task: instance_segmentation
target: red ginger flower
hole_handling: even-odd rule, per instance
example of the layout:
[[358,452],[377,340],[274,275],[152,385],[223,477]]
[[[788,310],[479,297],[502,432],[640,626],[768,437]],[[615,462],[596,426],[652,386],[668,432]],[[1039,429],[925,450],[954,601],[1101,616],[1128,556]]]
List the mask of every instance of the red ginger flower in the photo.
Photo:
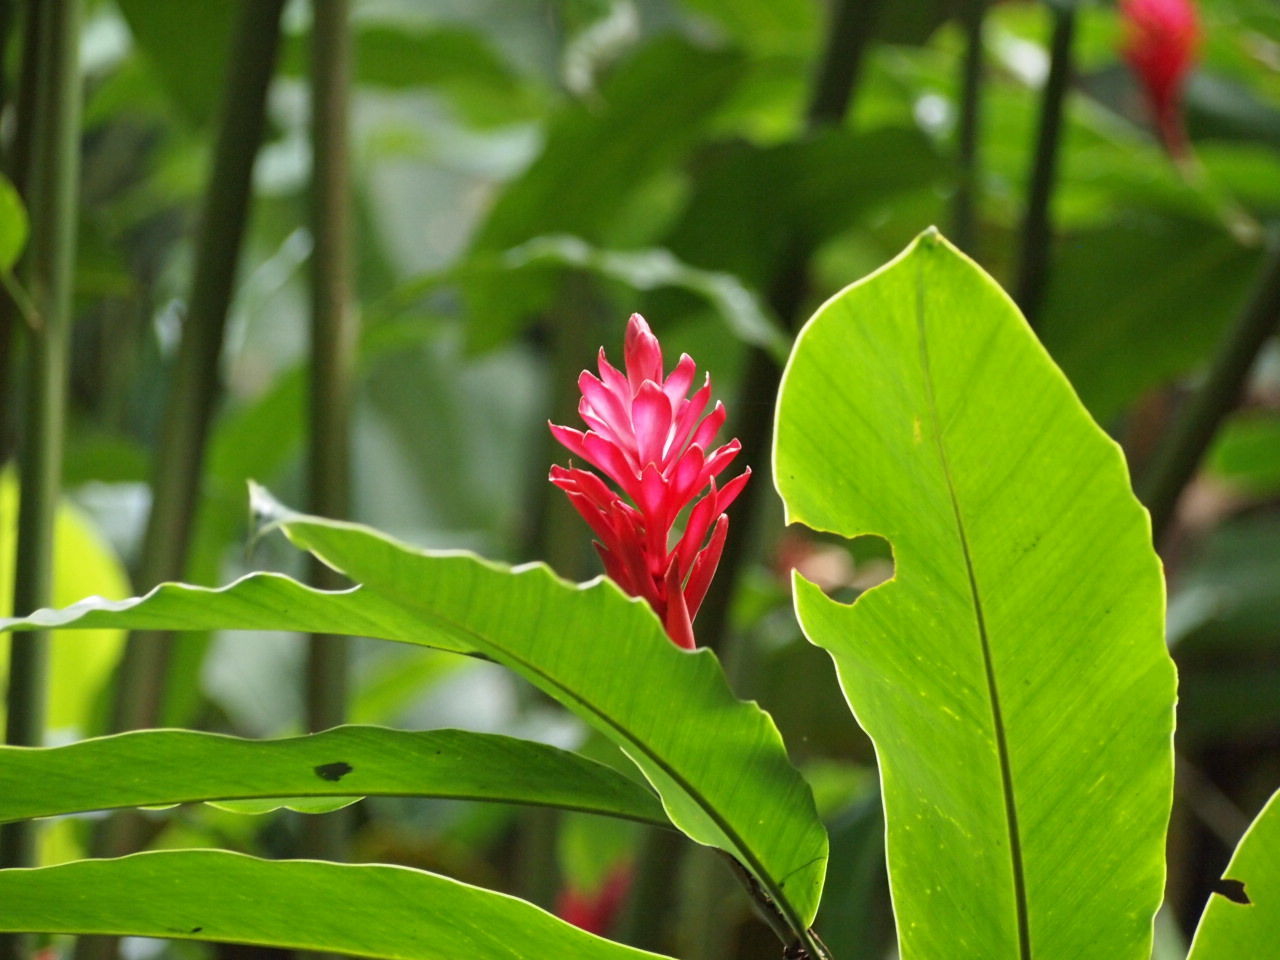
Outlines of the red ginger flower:
[[1176,158],[1186,157],[1189,149],[1181,120],[1181,104],[1183,83],[1194,62],[1201,32],[1193,0],[1121,0],[1121,11],[1127,31],[1123,54],[1141,82],[1161,138],[1170,154]]
[[[625,374],[609,364],[602,347],[598,356],[599,378],[584,370],[578,380],[582,396],[578,409],[588,431],[549,424],[554,437],[575,455],[595,466],[619,488],[620,494],[590,470],[552,466],[549,480],[563,491],[599,538],[595,545],[610,577],[629,593],[647,600],[662,620],[670,639],[686,650],[696,647],[691,626],[720,560],[727,533],[727,510],[750,476],[750,469],[717,488],[716,480],[742,448],[737,439],[710,450],[727,415],[720,402],[703,418],[711,393],[710,377],[689,397],[697,368],[689,355],[682,355],[670,375],[664,378],[661,346],[640,314],[631,315],[625,337]],[[687,521],[673,548],[669,546],[674,523],[685,508],[691,506]]]

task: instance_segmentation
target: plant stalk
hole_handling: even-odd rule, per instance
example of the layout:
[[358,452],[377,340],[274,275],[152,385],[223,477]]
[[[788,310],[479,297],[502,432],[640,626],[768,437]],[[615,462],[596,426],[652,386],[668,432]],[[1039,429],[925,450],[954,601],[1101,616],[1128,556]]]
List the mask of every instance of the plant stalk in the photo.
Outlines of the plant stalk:
[[979,171],[978,140],[981,106],[981,88],[983,57],[983,32],[987,0],[962,0],[961,18],[965,39],[965,48],[961,69],[961,105],[957,144],[957,179],[953,210],[953,239],[960,248],[971,254],[975,252],[975,214],[980,186]]
[[[263,133],[267,92],[274,69],[284,0],[243,0],[231,46],[222,111],[196,245],[192,290],[179,348],[172,388],[166,405],[155,456],[151,488],[153,500],[144,535],[137,584],[145,589],[167,580],[182,579],[186,569],[209,428],[220,391],[219,362],[249,209],[252,171]],[[130,635],[118,675],[112,725],[114,731],[153,726],[162,712],[170,635],[156,631],[138,631]]]
[[1141,498],[1150,511],[1153,541],[1159,546],[1164,539],[1175,516],[1178,503],[1224,420],[1238,404],[1251,369],[1267,340],[1280,326],[1280,237],[1272,235],[1266,259],[1252,297],[1224,339],[1204,379],[1170,430],[1141,486]]
[[[66,404],[79,167],[80,92],[78,58],[80,9],[77,0],[44,0],[31,8],[39,23],[35,71],[36,107],[29,198],[32,225],[30,247],[25,263],[25,280],[38,314],[39,328],[30,332],[26,383],[26,414],[20,454],[20,493],[13,602],[15,612],[26,613],[50,603],[52,594],[54,524],[61,486],[62,452]],[[7,701],[6,743],[27,746],[42,746],[47,693],[48,633],[36,632],[10,637],[10,671]],[[0,867],[26,867],[36,864],[35,823],[19,823],[0,828]],[[17,958],[25,952],[22,937],[0,936],[0,958]]]
[[[313,242],[310,277],[311,311],[310,430],[308,496],[311,513],[344,520],[350,514],[350,425],[358,319],[352,305],[352,275],[349,135],[348,127],[351,56],[349,0],[313,0],[311,67],[312,151],[311,227]],[[318,633],[308,640],[305,700],[308,730],[317,731],[342,724],[346,716],[348,676],[348,638]],[[324,815],[304,817],[304,853],[309,857],[341,860],[349,817],[346,810]],[[344,578],[323,564],[311,562],[311,581],[320,588],[334,589],[346,586]]]
[[1076,20],[1075,3],[1063,0],[1048,4],[1053,19],[1049,69],[1042,92],[1036,144],[1029,185],[1028,198],[1021,230],[1021,256],[1015,298],[1034,330],[1048,279],[1051,241],[1050,205],[1056,182],[1063,112],[1073,70],[1072,51]]
[[[36,98],[39,85],[38,72],[41,23],[46,5],[39,3],[27,3],[24,11],[18,85],[14,103],[14,131],[4,154],[4,168],[19,197],[29,206],[29,185],[35,132]],[[23,321],[21,309],[7,291],[0,291],[0,383],[9,384],[13,382],[11,367],[15,334]],[[13,435],[12,408],[14,398],[10,389],[0,389],[0,462],[6,461],[12,452]],[[13,2],[6,2],[4,6],[6,13],[4,36],[6,40],[11,28]]]

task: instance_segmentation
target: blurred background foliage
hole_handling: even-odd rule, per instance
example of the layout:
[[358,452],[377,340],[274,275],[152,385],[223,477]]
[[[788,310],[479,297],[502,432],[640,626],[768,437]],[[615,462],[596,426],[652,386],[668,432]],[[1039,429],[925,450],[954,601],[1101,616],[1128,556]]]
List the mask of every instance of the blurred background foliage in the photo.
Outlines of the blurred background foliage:
[[[768,477],[767,442],[777,370],[795,327],[827,296],[882,264],[927,224],[963,229],[967,250],[1012,290],[1025,250],[1024,220],[1052,30],[1066,3],[1005,0],[984,11],[971,224],[955,225],[967,9],[959,0],[844,4],[845,23],[815,0],[360,0],[353,5],[351,118],[356,294],[361,320],[353,426],[353,516],[426,546],[467,548],[504,560],[547,559],[569,577],[596,573],[587,533],[544,481],[554,451],[544,421],[571,422],[575,375],[603,344],[616,355],[628,313],[645,313],[673,357],[687,350],[711,373],[758,476],[734,513],[731,554],[699,633],[722,651],[740,693],[769,708],[817,793],[833,834],[832,870],[820,930],[841,960],[889,956],[892,945],[872,755],[843,704],[827,658],[804,643],[791,616],[785,571],[794,565],[849,596],[889,575],[892,560],[883,542],[830,543],[783,529]],[[1118,10],[1102,2],[1077,6],[1045,291],[1034,316],[1040,336],[1095,417],[1122,443],[1139,478],[1254,287],[1280,203],[1280,9],[1270,0],[1203,0],[1201,56],[1184,98],[1194,161],[1175,164],[1156,139],[1138,87],[1121,58]],[[197,237],[225,78],[233,70],[234,0],[90,0],[81,31],[84,113],[65,505],[56,530],[56,602],[139,591],[138,566],[160,426],[191,290]],[[1158,956],[1174,957],[1242,828],[1280,778],[1280,354],[1273,339],[1182,503],[1163,546],[1170,586],[1170,640],[1181,670],[1179,790]],[[251,214],[221,352],[221,388],[204,466],[187,578],[207,585],[292,559],[269,543],[245,550],[245,479],[260,480],[292,503],[304,503],[307,375],[310,7],[290,2],[253,180]],[[414,864],[551,904],[566,888],[592,895],[641,849],[640,828],[463,803],[367,800],[351,808],[351,858]],[[613,756],[566,716],[493,666],[420,650],[354,646],[348,715],[356,722],[501,731]],[[266,737],[303,730],[303,645],[294,636],[230,634],[182,638],[170,656],[162,722]],[[652,845],[667,896],[636,890],[656,912],[619,920],[621,935],[694,958],[774,957],[777,946],[717,865]],[[50,741],[105,733],[122,637],[78,638],[56,646]],[[299,848],[299,815],[250,816],[202,806],[146,815],[152,846],[212,845],[284,855]],[[41,857],[50,863],[86,853],[94,820],[75,817],[44,830]],[[0,584],[11,582],[16,479],[0,476]],[[11,349],[0,426],[7,456],[25,414],[10,384],[25,355]],[[129,941],[130,957],[201,955],[230,948]],[[10,30],[7,85],[17,84],[17,36]]]

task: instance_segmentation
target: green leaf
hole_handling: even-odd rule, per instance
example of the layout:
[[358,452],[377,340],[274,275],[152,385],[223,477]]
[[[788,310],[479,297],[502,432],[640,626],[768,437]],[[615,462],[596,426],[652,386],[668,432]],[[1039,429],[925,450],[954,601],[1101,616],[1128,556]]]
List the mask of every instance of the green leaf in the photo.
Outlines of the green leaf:
[[1149,960],[1153,917],[1163,895],[1164,837],[1171,805],[1174,670],[1163,640],[1161,567],[1151,546],[1148,519],[1129,488],[1122,454],[1088,416],[1007,297],[977,266],[930,231],[891,264],[829,300],[802,331],[783,380],[775,441],[775,475],[791,521],[847,537],[878,533],[893,544],[896,576],[846,606],[797,576],[796,607],[807,637],[832,653],[847,700],[876,745],[883,785],[890,876],[903,959],[1054,960],[1087,956]]
[[1201,918],[1187,960],[1240,960],[1273,955],[1280,937],[1280,792],[1276,792],[1248,830],[1238,845],[1222,878],[1217,884]]
[[535,238],[505,253],[500,261],[505,269],[518,269],[527,265],[546,264],[590,270],[605,278],[621,282],[639,291],[671,287],[685,290],[700,297],[713,307],[731,331],[743,341],[767,350],[783,363],[790,341],[755,293],[732,274],[703,270],[685,264],[663,248],[617,251],[594,247],[577,237],[557,235]]
[[1094,417],[1107,423],[1146,390],[1189,371],[1205,360],[1240,307],[1254,281],[1260,251],[1245,248],[1218,227],[1173,219],[1119,223],[1064,239],[1056,256],[1040,326],[1044,343]]
[[[681,164],[742,76],[743,59],[727,52],[703,50],[670,36],[655,40],[615,67],[595,98],[562,110],[549,124],[543,151],[523,173],[504,187],[474,238],[471,254],[497,254],[541,234],[571,234],[607,246],[619,239],[615,233],[628,218],[620,215],[661,175]],[[499,283],[464,285],[463,293],[469,314],[468,343],[474,349],[487,349],[498,345],[517,332],[521,323],[548,303],[553,292],[546,277],[521,274]]]
[[742,60],[729,54],[700,49],[670,36],[652,42],[625,63],[619,65],[601,91],[600,101],[567,108],[552,121],[544,149],[528,170],[505,187],[475,238],[475,250],[502,251],[539,234],[564,233],[579,235],[592,242],[602,242],[617,219],[618,210],[650,177],[680,160],[688,152],[742,73]]
[[[530,78],[517,75],[481,32],[464,27],[444,25],[423,29],[374,23],[356,23],[353,43],[357,85],[396,91],[427,88],[439,91],[473,124],[492,125],[526,120],[535,114],[542,96]],[[309,36],[292,36],[286,42],[282,55],[281,73],[304,77],[309,69]]]
[[[276,573],[252,573],[218,589],[170,583],[161,584],[142,597],[119,601],[92,597],[59,610],[39,610],[26,617],[0,621],[0,629],[40,629],[45,628],[198,631],[221,629],[271,630],[305,633],[324,632],[416,643],[422,635],[422,625],[400,607],[361,587],[343,591],[325,591],[313,588]],[[476,651],[460,641],[438,636],[428,645],[458,653],[475,655]]]
[[253,574],[220,591],[166,584],[140,600],[112,603],[91,600],[65,611],[44,611],[23,620],[0,622],[3,628],[117,626],[127,628],[183,629],[238,628],[353,633],[486,656],[516,671],[585,719],[623,748],[657,790],[672,823],[698,842],[727,851],[744,865],[798,933],[814,920],[825,870],[827,840],[808,786],[790,762],[772,719],[754,704],[735,700],[712,651],[685,652],[672,645],[651,609],[603,578],[581,585],[562,581],[543,564],[510,568],[463,553],[419,551],[368,528],[290,513],[258,490],[255,507],[297,544],[364,585],[351,591],[326,594],[274,574]]
[[87,860],[31,870],[0,870],[0,931],[145,936],[182,940],[206,940],[338,953],[390,960],[525,960],[529,958],[571,957],[583,960],[642,960],[656,955],[599,938],[559,920],[527,902],[432,874],[399,866],[338,864],[312,861],[269,861],[222,851],[162,851],[109,860]]
[[[453,730],[409,732],[376,727],[346,726],[305,737],[260,741],[181,730],[149,730],[116,735],[53,748],[0,747],[0,822],[111,808],[234,799],[376,796],[426,796],[546,805],[666,825],[661,805],[648,790],[605,766],[557,748],[504,736]],[[281,804],[242,807],[245,812],[265,812]]]
[[430,644],[437,636],[456,646],[468,646],[517,672],[590,723],[624,750],[659,792],[671,821],[697,842],[729,852],[753,875],[797,933],[807,929],[816,914],[827,858],[827,839],[807,784],[789,762],[780,735],[766,712],[735,699],[711,650],[683,651],[671,644],[650,607],[603,578],[581,585],[563,582],[541,563],[509,568],[467,555],[419,551],[366,527],[292,513],[256,489],[254,510],[323,562],[418,616]]
[[796,243],[818,244],[846,231],[877,207],[906,192],[929,188],[946,169],[928,140],[916,130],[883,128],[869,131],[824,130],[799,140],[764,147],[734,142],[708,150],[697,165],[694,192],[665,244],[683,261],[702,267],[731,273],[764,290],[794,254]]
[[7,178],[0,176],[0,273],[7,273],[12,270],[26,243],[29,229],[29,223],[25,208],[16,190]]
[[153,67],[160,82],[189,120],[196,125],[204,125],[212,121],[217,111],[224,78],[233,20],[237,5],[231,0],[207,0],[198,4],[175,4],[165,0],[117,0],[117,5],[126,20],[135,41]]

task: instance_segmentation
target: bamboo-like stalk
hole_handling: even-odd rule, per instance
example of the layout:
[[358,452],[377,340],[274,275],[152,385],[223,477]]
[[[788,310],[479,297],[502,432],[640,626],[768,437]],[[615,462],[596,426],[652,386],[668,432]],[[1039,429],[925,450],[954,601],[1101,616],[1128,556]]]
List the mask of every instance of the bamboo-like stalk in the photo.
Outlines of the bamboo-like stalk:
[[963,0],[960,17],[965,37],[965,48],[961,68],[960,116],[957,134],[956,173],[956,190],[953,203],[953,241],[962,249],[971,254],[975,252],[975,215],[980,187],[978,153],[978,136],[981,108],[981,86],[983,55],[983,32],[986,10],[986,0]]
[[[27,612],[51,602],[54,522],[61,486],[62,452],[67,386],[67,359],[70,333],[79,159],[80,94],[78,60],[79,10],[78,0],[46,0],[39,5],[36,113],[29,197],[32,229],[24,277],[37,313],[38,328],[31,331],[26,384],[26,417],[20,452],[21,485],[13,604],[16,611]],[[47,679],[47,633],[38,632],[11,636],[6,743],[40,746],[43,737]],[[10,824],[0,832],[0,867],[32,866],[35,861],[35,824]],[[17,959],[24,951],[20,937],[0,937],[0,956]]]
[[[13,133],[4,155],[4,169],[20,198],[29,205],[29,183],[33,148],[38,82],[39,43],[43,4],[31,3],[26,5],[23,18],[18,87],[14,99],[14,118]],[[20,308],[7,291],[0,291],[0,462],[6,460],[11,452],[12,434],[11,411],[13,396],[8,386],[12,382],[11,367],[15,334],[22,320]],[[12,30],[13,2],[4,3],[5,14],[4,39]]]
[[[350,509],[350,424],[357,317],[352,307],[349,132],[348,122],[351,57],[349,0],[313,0],[311,67],[312,157],[311,227],[314,245],[311,261],[312,320],[308,497],[312,513],[345,519]],[[309,638],[305,697],[308,729],[315,731],[342,724],[346,716],[348,642],[345,637],[317,634]],[[305,855],[336,860],[342,857],[347,811],[304,819]],[[312,563],[312,583],[325,588],[341,588],[344,579],[322,564]]]
[[1072,50],[1076,20],[1075,4],[1063,0],[1048,4],[1053,19],[1049,69],[1042,92],[1036,143],[1021,234],[1021,254],[1015,298],[1034,329],[1048,279],[1052,228],[1050,220],[1050,205],[1056,181],[1063,111],[1073,69]]
[[1253,295],[1235,323],[1225,336],[1204,380],[1170,430],[1141,486],[1141,496],[1151,515],[1153,541],[1159,546],[1175,516],[1178,503],[1224,420],[1237,405],[1252,367],[1265,343],[1280,327],[1280,237],[1272,236],[1266,260]]
[[[267,92],[275,65],[284,0],[243,0],[231,48],[222,111],[197,240],[192,290],[179,348],[173,384],[164,413],[152,477],[153,501],[144,535],[137,584],[146,589],[162,581],[182,578],[186,568],[209,427],[220,391],[219,362],[249,208],[252,172],[262,136]],[[118,675],[112,727],[123,730],[154,725],[160,714],[165,690],[168,635],[142,630],[130,636]]]
[[[219,362],[249,208],[252,173],[264,130],[266,101],[279,44],[281,15],[286,0],[242,0],[229,53],[221,113],[196,244],[192,289],[171,390],[167,400],[152,475],[152,505],[145,530],[137,580],[142,587],[182,578],[186,569],[209,427],[220,391]],[[113,685],[111,725],[116,732],[156,725],[164,703],[172,635],[156,630],[131,633]],[[141,822],[135,813],[125,810],[108,819],[95,839],[94,854],[103,858],[132,852],[141,842]],[[75,960],[111,960],[116,954],[116,938],[93,936],[79,939]]]

